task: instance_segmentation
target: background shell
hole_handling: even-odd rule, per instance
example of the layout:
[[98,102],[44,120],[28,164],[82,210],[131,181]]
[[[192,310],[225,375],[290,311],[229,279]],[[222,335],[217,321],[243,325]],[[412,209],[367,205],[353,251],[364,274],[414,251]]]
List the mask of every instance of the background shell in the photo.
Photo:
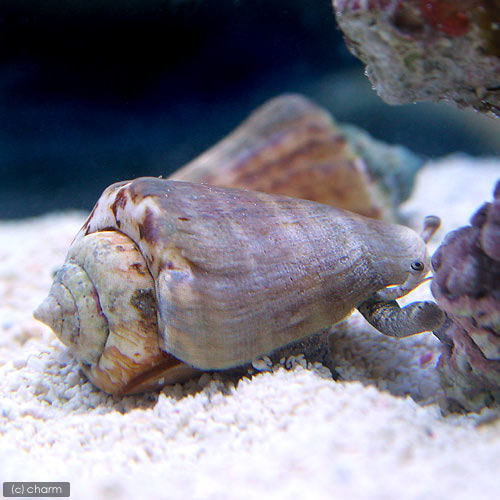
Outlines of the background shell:
[[237,128],[228,136],[184,167],[170,175],[169,179],[246,189],[290,196],[324,203],[374,218],[394,219],[397,206],[409,196],[416,173],[424,161],[403,147],[389,146],[373,140],[369,135],[354,127],[340,128],[327,111],[302,95],[282,95],[265,103],[255,111]]

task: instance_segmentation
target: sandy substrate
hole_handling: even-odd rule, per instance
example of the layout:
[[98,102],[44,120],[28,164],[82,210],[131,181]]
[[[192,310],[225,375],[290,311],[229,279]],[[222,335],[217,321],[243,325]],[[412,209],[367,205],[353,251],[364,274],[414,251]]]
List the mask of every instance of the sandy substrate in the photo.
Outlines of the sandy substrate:
[[[335,383],[323,366],[308,366],[300,357],[287,360],[288,370],[281,365],[235,382],[223,375],[202,375],[199,379],[158,392],[114,400],[87,382],[70,354],[46,327],[32,319],[31,313],[48,291],[54,269],[62,263],[69,243],[86,216],[74,213],[53,215],[30,220],[0,223],[0,476],[3,481],[71,481],[71,498],[226,499],[269,498],[388,499],[497,498],[500,473],[500,421],[490,410],[477,415],[443,417],[436,402],[441,395],[435,367],[438,357],[438,342],[430,333],[399,341],[378,335],[357,315],[336,328],[332,344],[334,362],[343,380]],[[401,212],[417,228],[426,214],[433,213],[443,218],[443,229],[432,245],[433,250],[446,231],[465,224],[474,210],[492,195],[493,184],[500,178],[500,161],[454,157],[426,167],[420,174],[414,195]],[[424,285],[407,300],[431,297]]]

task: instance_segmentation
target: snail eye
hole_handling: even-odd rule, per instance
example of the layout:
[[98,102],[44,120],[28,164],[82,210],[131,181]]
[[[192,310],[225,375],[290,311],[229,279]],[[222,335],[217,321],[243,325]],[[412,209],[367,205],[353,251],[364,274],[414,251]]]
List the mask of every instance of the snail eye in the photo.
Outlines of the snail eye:
[[424,263],[421,261],[416,261],[411,264],[411,268],[416,271],[423,271],[425,266],[424,267]]

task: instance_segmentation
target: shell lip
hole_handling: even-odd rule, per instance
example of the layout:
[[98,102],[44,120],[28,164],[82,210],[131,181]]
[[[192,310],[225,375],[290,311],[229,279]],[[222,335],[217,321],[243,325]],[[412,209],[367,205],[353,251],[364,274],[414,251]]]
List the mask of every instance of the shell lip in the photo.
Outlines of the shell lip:
[[196,375],[202,372],[201,371],[181,361],[169,353],[164,352],[164,359],[154,366],[149,370],[142,372],[131,379],[126,384],[113,394],[118,397],[125,395],[139,393],[152,389],[162,387],[167,384],[172,385],[179,382],[183,382]]

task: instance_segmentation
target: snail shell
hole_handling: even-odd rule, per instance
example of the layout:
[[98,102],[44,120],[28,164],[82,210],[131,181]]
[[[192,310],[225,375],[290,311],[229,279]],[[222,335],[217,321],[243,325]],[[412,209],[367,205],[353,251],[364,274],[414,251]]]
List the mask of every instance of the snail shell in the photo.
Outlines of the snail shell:
[[[394,209],[374,173],[369,171],[365,162],[327,111],[301,95],[289,94],[271,99],[256,110],[229,135],[169,177],[172,180],[211,184],[223,187],[232,187],[285,195],[331,205],[374,218],[394,220]],[[401,171],[398,175],[402,184],[409,181]]]
[[[397,304],[394,300],[419,284],[430,269],[425,240],[409,228],[368,218],[330,206],[283,196],[152,178],[140,178],[115,184],[106,189],[73,242],[64,265],[57,275],[48,297],[35,312],[36,317],[50,326],[64,343],[71,347],[89,378],[105,391],[115,394],[135,392],[183,379],[197,370],[223,369],[238,366],[344,319],[356,307],[365,304],[363,313],[369,319],[382,300],[390,299],[383,311],[393,311]],[[392,313],[384,312],[375,327],[392,329],[388,334],[402,336],[435,327],[435,318],[408,329],[393,320]],[[412,322],[415,314],[416,308],[402,323]]]

